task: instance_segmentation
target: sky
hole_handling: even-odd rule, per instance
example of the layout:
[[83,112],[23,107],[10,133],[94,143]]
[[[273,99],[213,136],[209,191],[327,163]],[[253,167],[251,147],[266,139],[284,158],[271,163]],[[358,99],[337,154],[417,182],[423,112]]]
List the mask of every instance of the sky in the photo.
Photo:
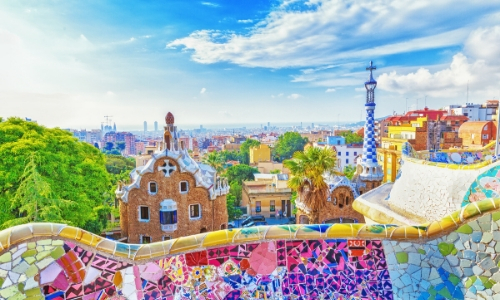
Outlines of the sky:
[[179,127],[221,124],[238,124],[350,122],[364,119],[366,68],[371,60],[377,67],[373,74],[377,81],[375,117],[380,117],[426,106],[436,109],[452,104],[479,103],[500,97],[500,1],[402,0],[347,1],[341,0],[223,0],[198,1],[186,0],[148,1],[0,1],[0,117],[30,118],[45,126],[78,129],[98,128],[108,115],[120,130],[142,130],[143,122],[164,124],[164,116],[171,110]]

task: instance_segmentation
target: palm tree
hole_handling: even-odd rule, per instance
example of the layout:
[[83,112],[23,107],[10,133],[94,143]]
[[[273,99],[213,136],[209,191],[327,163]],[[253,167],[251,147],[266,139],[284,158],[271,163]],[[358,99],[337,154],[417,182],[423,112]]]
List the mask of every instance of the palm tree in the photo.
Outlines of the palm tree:
[[326,204],[329,192],[329,188],[322,175],[331,174],[339,174],[335,169],[337,162],[336,154],[330,147],[320,148],[310,147],[301,152],[295,152],[290,160],[284,161],[284,166],[290,170],[292,177],[288,182],[288,186],[297,192],[299,196],[297,200],[310,209],[308,215],[310,224],[319,224],[319,212]]
[[224,163],[222,158],[219,152],[214,151],[205,156],[202,162],[208,165],[209,165],[216,170],[217,174],[219,174],[223,169],[223,165]]

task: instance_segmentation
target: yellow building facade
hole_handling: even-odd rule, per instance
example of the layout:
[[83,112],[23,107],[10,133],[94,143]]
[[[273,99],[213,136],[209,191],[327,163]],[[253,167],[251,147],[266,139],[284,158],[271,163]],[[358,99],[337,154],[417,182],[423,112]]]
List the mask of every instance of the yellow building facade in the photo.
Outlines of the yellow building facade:
[[269,146],[264,144],[260,144],[259,146],[250,148],[249,151],[250,160],[249,163],[253,165],[258,163],[261,162],[271,161],[271,150]]
[[[417,132],[419,128],[425,127],[427,121],[427,117],[420,117],[408,124],[404,124],[397,126],[387,126],[388,132],[386,137],[382,137],[381,142],[381,148],[377,148],[377,158],[379,163],[382,167],[384,173],[383,182],[394,182],[400,166],[399,162],[401,155],[401,150],[404,143],[409,142],[414,144],[417,138],[418,134]],[[427,143],[426,139],[424,143]]]
[[289,218],[293,209],[290,202],[292,193],[291,189],[287,187],[288,175],[286,174],[255,174],[256,180],[243,182],[242,197],[241,206],[247,207],[248,214],[255,215],[262,215],[267,218],[272,218],[276,217],[276,213],[285,213]]

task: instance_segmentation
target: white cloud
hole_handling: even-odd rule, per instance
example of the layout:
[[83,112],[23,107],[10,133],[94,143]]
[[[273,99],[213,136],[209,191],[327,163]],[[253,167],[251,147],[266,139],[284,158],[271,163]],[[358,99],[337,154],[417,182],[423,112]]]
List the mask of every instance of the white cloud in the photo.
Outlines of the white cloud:
[[110,97],[115,96],[115,93],[111,91],[107,91],[106,95],[108,96],[112,96]]
[[200,91],[200,94],[204,94],[206,92],[206,88],[202,88]]
[[400,74],[396,71],[384,73],[377,78],[378,85],[381,89],[402,94],[407,93],[413,93],[419,95],[427,95],[435,97],[455,97],[462,94],[467,90],[467,83],[476,90],[481,90],[485,97],[498,94],[498,82],[500,79],[500,66],[496,62],[500,61],[497,54],[500,49],[500,26],[496,26],[489,28],[481,28],[472,32],[465,43],[465,54],[460,52],[454,55],[451,63],[443,69],[432,71],[427,68],[420,68],[413,72],[409,72],[405,74]]
[[298,99],[302,97],[302,95],[294,93],[295,94],[291,94],[286,98],[291,99]]
[[[178,47],[192,51],[192,60],[202,63],[228,62],[243,66],[276,68],[291,67],[304,67],[329,65],[338,60],[355,59],[366,59],[370,57],[457,45],[461,44],[475,22],[486,20],[493,22],[487,15],[500,8],[500,2],[495,4],[480,2],[455,4],[452,0],[435,1],[423,0],[417,2],[409,0],[380,0],[375,4],[361,1],[353,3],[346,1],[313,0],[305,2],[301,1],[286,1],[269,14],[264,20],[255,24],[248,33],[223,32],[214,30],[197,30],[188,36],[168,43],[167,47]],[[466,20],[462,16],[466,14],[471,17]]]
[[228,111],[220,111],[217,113],[226,117],[232,117],[232,113],[231,115]]
[[244,19],[246,20],[239,20],[236,22],[241,23],[248,24],[249,23],[253,23],[253,20],[249,19]]
[[328,88],[325,92],[327,93],[334,92],[337,90],[333,88]]
[[219,7],[220,5],[216,3],[208,2],[201,2],[202,5],[206,6],[215,7]]

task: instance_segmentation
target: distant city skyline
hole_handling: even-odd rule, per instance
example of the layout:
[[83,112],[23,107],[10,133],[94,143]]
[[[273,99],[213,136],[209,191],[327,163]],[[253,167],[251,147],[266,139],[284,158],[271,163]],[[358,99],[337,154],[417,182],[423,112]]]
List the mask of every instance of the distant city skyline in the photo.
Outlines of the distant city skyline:
[[114,2],[57,2],[43,1],[0,1],[0,118],[14,116],[31,118],[48,127],[75,128],[98,128],[105,115],[111,115],[119,128],[139,127],[146,118],[150,122],[157,120],[161,130],[165,114],[170,111],[186,124],[265,124],[269,121],[288,123],[357,122],[364,107],[366,73],[365,68],[371,59],[378,68],[374,74],[379,86],[375,92],[377,105],[375,117],[404,112],[411,104],[423,109],[425,98],[429,107],[438,108],[449,104],[478,103],[499,98],[500,50],[500,2],[487,1],[481,2],[383,0],[375,3],[325,0],[184,1]]

